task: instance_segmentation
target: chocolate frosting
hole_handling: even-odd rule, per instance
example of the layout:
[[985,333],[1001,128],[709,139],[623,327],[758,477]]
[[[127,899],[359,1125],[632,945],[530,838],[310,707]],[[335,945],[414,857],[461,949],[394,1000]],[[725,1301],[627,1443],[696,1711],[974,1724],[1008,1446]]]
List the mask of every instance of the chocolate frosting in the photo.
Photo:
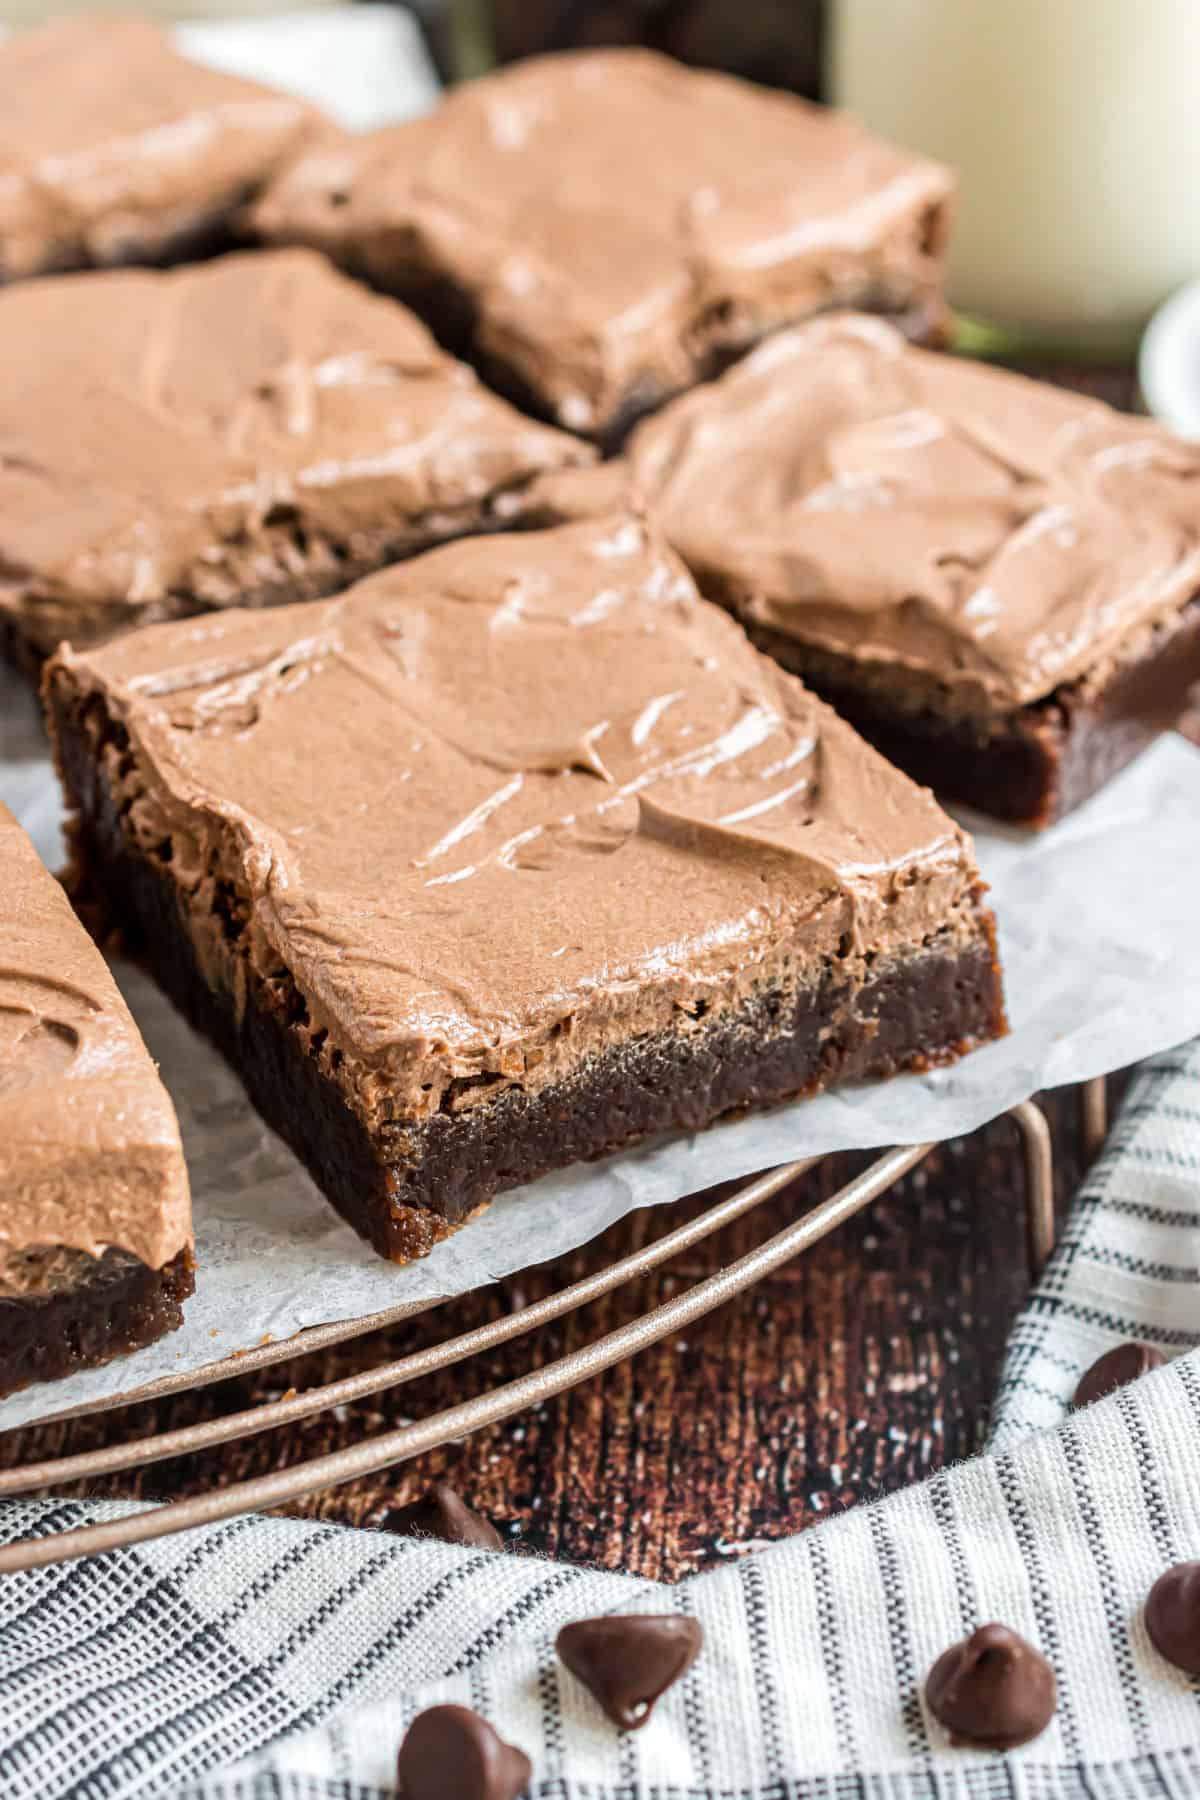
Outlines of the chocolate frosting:
[[180,235],[245,200],[312,131],[320,116],[306,103],[257,84],[194,64],[175,52],[165,31],[143,18],[118,16],[65,19],[12,37],[0,47],[0,278],[22,277],[57,268],[151,257]]
[[[170,860],[207,975],[237,997],[247,974],[298,993],[313,1052],[364,1117],[412,1119],[560,1079],[590,1053],[644,1031],[687,1030],[765,984],[812,982],[836,967],[852,1000],[874,960],[985,932],[971,843],[927,793],[897,772],[797,682],[755,651],[728,615],[699,599],[683,567],[636,519],[616,518],[544,532],[465,540],[379,574],[332,601],[264,612],[233,612],[134,634],[99,650],[62,654],[50,671],[73,705],[98,692],[130,742],[107,770],[138,845]],[[221,921],[234,911],[236,955]]]
[[1200,453],[1145,419],[1123,416],[1104,404],[968,360],[915,349],[883,321],[844,314],[781,333],[719,380],[676,401],[633,434],[626,463],[538,488],[539,503],[555,517],[606,510],[626,491],[646,506],[707,591],[731,604],[748,622],[857,662],[951,711],[977,714],[1011,710],[1084,676],[1098,679],[1200,591]]
[[937,297],[951,175],[945,168],[877,140],[852,118],[721,75],[697,72],[646,50],[616,49],[537,58],[456,89],[429,115],[369,136],[318,145],[281,174],[255,211],[255,225],[270,241],[315,243],[392,289],[431,274],[450,281],[477,314],[477,349],[515,372],[564,425],[586,432],[602,429],[639,388],[668,393],[690,384],[713,345],[743,348],[772,326],[839,302],[902,308]]
[[0,608],[45,651],[62,639],[94,641],[138,621],[184,610],[330,591],[412,543],[423,545],[478,522],[495,495],[541,470],[590,455],[576,440],[524,419],[437,348],[423,326],[397,303],[370,295],[309,251],[235,255],[195,268],[64,277],[0,291]]
[[46,1280],[46,1261],[26,1254],[53,1246],[97,1256],[110,1246],[128,1251],[153,1268],[161,1268],[191,1241],[189,1191],[178,1127],[169,1098],[103,959],[72,912],[71,904],[9,812],[0,803],[0,1294],[21,1292],[33,1281]]

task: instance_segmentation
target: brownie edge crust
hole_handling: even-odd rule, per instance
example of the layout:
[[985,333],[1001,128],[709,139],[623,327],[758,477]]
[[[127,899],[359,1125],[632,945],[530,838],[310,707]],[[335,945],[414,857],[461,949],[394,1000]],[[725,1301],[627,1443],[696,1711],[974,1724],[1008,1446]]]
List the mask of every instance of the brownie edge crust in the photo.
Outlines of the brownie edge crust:
[[[702,1128],[726,1116],[816,1092],[837,1081],[881,1077],[945,1063],[1006,1030],[993,920],[981,904],[976,939],[949,941],[888,961],[854,994],[835,967],[813,988],[760,990],[736,1013],[723,1013],[687,1037],[650,1034],[621,1043],[584,1061],[564,1079],[534,1093],[511,1089],[465,1112],[442,1111],[409,1126],[389,1123],[370,1133],[312,1057],[300,1016],[291,1016],[276,994],[252,980],[243,1006],[207,980],[170,872],[131,841],[97,747],[97,720],[60,679],[48,689],[52,728],[69,805],[75,813],[74,848],[80,902],[102,905],[184,1015],[217,1045],[237,1070],[259,1112],[299,1155],[343,1217],[384,1256],[399,1263],[420,1257],[498,1193],[570,1163],[609,1154],[660,1131]],[[115,728],[106,716],[100,725],[102,744]]]
[[1151,633],[1139,653],[1101,680],[1065,683],[1048,697],[996,716],[983,729],[974,721],[953,721],[931,706],[923,709],[890,702],[887,689],[867,686],[850,660],[833,656],[740,616],[753,642],[830,703],[889,760],[937,793],[1032,831],[1046,829],[1086,802],[1163,733],[1175,729],[1200,685],[1200,595]]
[[59,1379],[141,1349],[183,1324],[182,1304],[194,1290],[193,1260],[187,1248],[161,1269],[153,1270],[128,1253],[111,1249],[98,1258],[78,1256],[74,1280],[45,1293],[24,1296],[0,1295],[0,1399],[32,1384]]

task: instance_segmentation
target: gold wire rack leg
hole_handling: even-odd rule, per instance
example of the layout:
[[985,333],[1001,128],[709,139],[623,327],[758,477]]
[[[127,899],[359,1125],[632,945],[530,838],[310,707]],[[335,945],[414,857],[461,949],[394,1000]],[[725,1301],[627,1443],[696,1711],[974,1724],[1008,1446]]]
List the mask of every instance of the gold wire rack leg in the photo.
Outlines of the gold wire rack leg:
[[1107,1090],[1106,1078],[1101,1076],[1081,1084],[1079,1095],[1083,1156],[1085,1164],[1090,1164],[1100,1152],[1106,1138],[1108,1125]]
[[1028,1260],[1032,1280],[1036,1282],[1044,1270],[1054,1248],[1056,1233],[1054,1202],[1054,1172],[1052,1135],[1044,1114],[1034,1102],[1026,1101],[1012,1108],[1009,1114],[1020,1132],[1025,1162]]
[[[43,1538],[22,1539],[0,1549],[0,1575],[45,1566],[204,1526],[244,1513],[280,1506],[400,1463],[497,1422],[585,1381],[696,1320],[778,1269],[874,1201],[936,1147],[928,1143],[889,1150],[828,1198],[761,1245],[678,1296],[589,1345],[449,1409],[342,1450],[218,1490]],[[760,1176],[662,1239],[532,1306],[399,1360],[229,1417],[80,1455],[0,1472],[0,1494],[11,1494],[108,1474],[230,1442],[387,1390],[521,1336],[653,1269],[759,1205],[812,1168],[816,1159],[805,1159]],[[1031,1101],[1010,1113],[1020,1132],[1025,1158],[1031,1272],[1037,1276],[1054,1242],[1052,1143],[1044,1117]]]

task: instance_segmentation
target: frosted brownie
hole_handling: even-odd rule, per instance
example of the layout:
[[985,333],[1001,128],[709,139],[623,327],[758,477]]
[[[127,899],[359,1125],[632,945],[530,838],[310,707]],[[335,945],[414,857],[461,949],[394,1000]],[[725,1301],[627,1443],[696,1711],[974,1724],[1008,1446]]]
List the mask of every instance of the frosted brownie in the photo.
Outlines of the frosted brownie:
[[304,101],[199,65],[176,53],[166,32],[145,19],[120,16],[66,19],[14,35],[0,46],[0,281],[83,267],[180,260],[227,246],[235,216],[281,162],[312,134],[320,116]]
[[335,590],[388,560],[489,522],[494,501],[537,472],[587,455],[577,441],[521,417],[437,347],[421,323],[397,303],[369,294],[309,251],[238,255],[171,272],[132,271],[62,277],[0,290],[0,624],[25,663],[35,663],[64,639],[87,644],[142,622],[224,606],[302,599]]
[[147,1344],[181,1323],[181,1301],[193,1290],[188,1180],[174,1110],[105,963],[71,910],[70,903],[8,811],[0,807],[0,1393],[71,1373]]
[[895,315],[917,336],[937,335],[945,322],[940,287],[953,181],[946,168],[879,141],[849,117],[722,75],[691,70],[646,50],[611,50],[537,58],[456,89],[430,114],[382,132],[314,147],[281,172],[253,213],[256,228],[268,241],[312,244],[422,312],[445,341],[470,353],[494,383],[571,430],[611,441],[640,413],[716,370],[774,328],[833,305],[854,305]]
[[885,322],[846,314],[780,334],[717,382],[681,398],[633,434],[626,461],[580,478],[549,477],[526,507],[551,521],[605,511],[622,495],[648,508],[707,594],[732,610],[760,645],[825,695],[889,757],[920,781],[1004,819],[1042,827],[1077,805],[1186,711],[1189,687],[1200,681],[1200,453],[1147,420],[996,368],[912,348]]
[[751,644],[723,611],[701,600],[680,563],[632,519],[605,520],[543,533],[468,539],[387,571],[324,603],[154,627],[95,651],[61,652],[48,667],[47,694],[85,881],[110,903],[171,996],[227,1053],[266,1119],[292,1143],[340,1211],[396,1261],[419,1255],[501,1189],[667,1128],[702,1128],[720,1116],[847,1080],[940,1063],[1004,1029],[993,929],[969,840],[934,803]]

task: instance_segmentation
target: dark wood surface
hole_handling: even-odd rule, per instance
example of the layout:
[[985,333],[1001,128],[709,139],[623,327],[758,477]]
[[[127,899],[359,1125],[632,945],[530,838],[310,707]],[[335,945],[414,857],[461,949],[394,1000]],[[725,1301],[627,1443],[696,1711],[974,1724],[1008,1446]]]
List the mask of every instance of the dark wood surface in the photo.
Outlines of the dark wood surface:
[[[414,1464],[321,1496],[303,1511],[331,1519],[386,1527],[390,1509],[408,1502],[433,1478],[446,1478],[527,1550],[671,1581],[933,1472],[979,1448],[999,1378],[1006,1332],[1028,1289],[1023,1168],[1014,1127],[1002,1119],[970,1139],[948,1144],[865,1213],[774,1277],[690,1330],[533,1412]],[[93,1491],[166,1497],[198,1492],[347,1445],[480,1391],[631,1319],[758,1243],[863,1161],[842,1156],[676,1263],[487,1360],[278,1432],[103,1484]],[[520,1306],[669,1230],[706,1202],[701,1198],[632,1217],[577,1254],[455,1303],[399,1331],[133,1411],[33,1429],[0,1440],[0,1464],[73,1452],[245,1407],[295,1387],[328,1381]],[[1076,1096],[1063,1092],[1045,1099],[1055,1138],[1057,1195],[1063,1206],[1081,1170]],[[1133,392],[1126,374],[1056,369],[1053,376],[1128,404]]]
[[[525,1416],[415,1464],[328,1494],[302,1510],[351,1523],[381,1525],[432,1478],[447,1478],[527,1550],[671,1580],[931,1472],[976,1450],[984,1432],[1010,1321],[1027,1290],[1023,1169],[1012,1124],[1002,1120],[969,1140],[949,1144],[863,1215],[776,1275],[690,1330]],[[350,1444],[505,1380],[634,1317],[760,1242],[864,1161],[843,1156],[679,1261],[487,1360],[272,1434],[95,1486],[92,1491],[162,1496],[192,1493]],[[295,1387],[336,1378],[522,1305],[674,1227],[712,1196],[632,1216],[581,1252],[446,1307],[406,1327],[249,1377],[126,1412],[25,1431],[0,1441],[0,1462],[69,1453],[248,1406]],[[1064,1197],[1077,1172],[1075,1108],[1068,1096],[1049,1101],[1059,1144],[1059,1193]]]

